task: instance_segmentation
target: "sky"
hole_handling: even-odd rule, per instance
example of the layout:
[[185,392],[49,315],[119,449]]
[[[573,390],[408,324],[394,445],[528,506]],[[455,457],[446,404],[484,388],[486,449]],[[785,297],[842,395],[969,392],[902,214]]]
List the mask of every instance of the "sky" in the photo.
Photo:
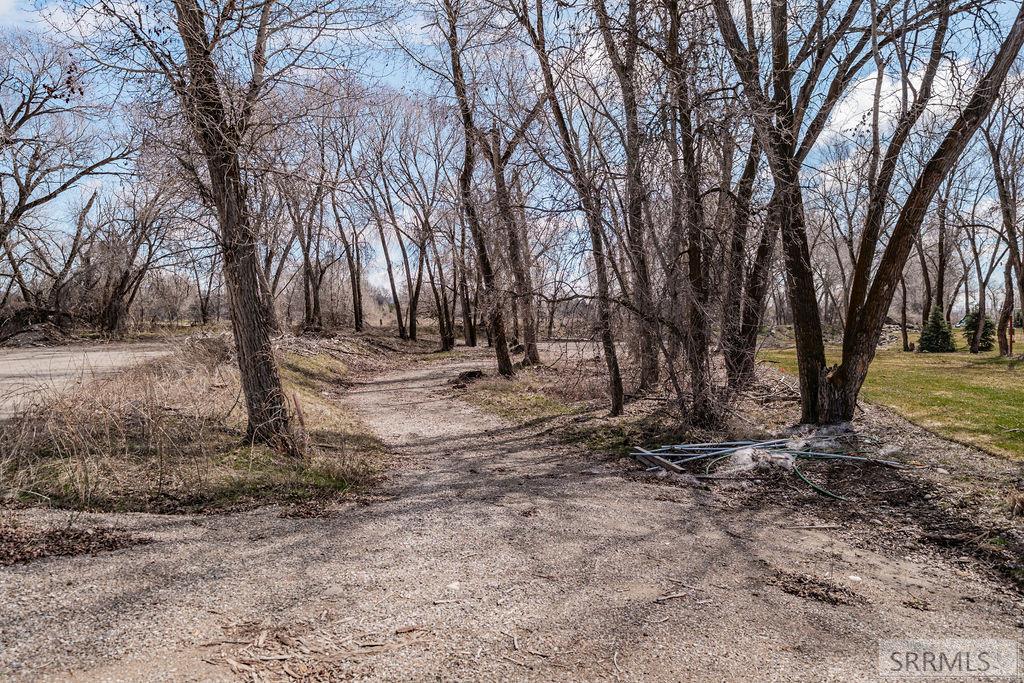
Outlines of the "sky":
[[[819,144],[849,136],[852,129],[870,107],[874,88],[875,76],[869,70],[850,91],[833,114]],[[394,54],[379,60],[372,60],[369,65],[372,76],[392,87],[405,90],[413,89],[424,81],[416,72],[416,68],[400,55]],[[40,5],[34,0],[0,0],[0,27],[7,26],[29,27],[37,21],[38,15],[35,8]],[[424,30],[418,17],[408,15],[404,18],[399,34],[414,44],[424,40]],[[369,280],[378,287],[387,287],[387,277],[383,267],[383,259],[377,257],[369,270]],[[898,94],[895,82],[887,78],[883,88],[886,98],[887,109],[894,110],[898,102]],[[939,77],[937,85],[940,95],[937,100],[950,100],[948,79]],[[999,13],[1010,18],[1012,2],[1000,5]],[[396,246],[392,243],[393,261],[399,258]],[[380,251],[379,245],[375,243],[376,251]],[[38,26],[45,31],[45,24]],[[810,163],[813,167],[813,155]]]
[[[0,29],[7,28],[30,29],[35,25],[42,30],[52,30],[49,26],[41,21],[38,9],[43,3],[38,3],[33,0],[0,0]],[[91,192],[99,181],[94,179],[86,182],[77,191],[73,189],[63,197],[46,208],[49,219],[58,222],[67,222],[70,226],[71,214],[83,195]],[[408,88],[410,78],[415,78],[409,69],[398,63],[403,60],[391,58],[387,63],[379,63],[370,65],[376,76],[388,85],[399,89]],[[366,274],[370,284],[385,291],[388,287],[389,282],[383,259],[380,255],[381,249],[375,231],[367,231],[367,238],[377,255],[367,267]],[[401,255],[392,235],[389,249],[393,262],[397,265],[400,261]],[[404,28],[409,34],[413,32],[410,24]],[[397,280],[404,283],[404,279],[396,273]]]
[[24,23],[27,18],[26,14],[31,7],[30,3],[23,0],[0,0],[0,26],[6,26],[16,24]]

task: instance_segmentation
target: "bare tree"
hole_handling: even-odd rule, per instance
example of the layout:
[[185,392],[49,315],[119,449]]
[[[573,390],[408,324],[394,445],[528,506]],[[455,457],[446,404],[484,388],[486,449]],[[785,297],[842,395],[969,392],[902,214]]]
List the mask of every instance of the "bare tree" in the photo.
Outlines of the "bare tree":
[[101,0],[79,0],[77,20],[78,39],[96,61],[133,74],[147,74],[152,87],[172,92],[177,104],[177,114],[186,122],[205,163],[204,192],[216,211],[225,279],[230,297],[230,312],[249,420],[248,437],[295,451],[291,423],[271,341],[273,313],[269,312],[257,245],[259,236],[248,205],[243,155],[246,142],[260,136],[257,113],[267,94],[301,70],[320,68],[344,57],[318,49],[324,40],[333,39],[370,21],[365,7],[355,8],[321,0],[281,3],[270,0],[241,5],[234,2],[200,4],[199,0],[171,0],[148,5],[142,10]]
[[[935,9],[932,49],[922,84],[912,105],[904,110],[879,168],[857,258],[844,337],[842,364],[832,368],[826,366],[821,321],[815,291],[800,182],[800,164],[828,119],[829,112],[861,67],[882,47],[927,21],[921,17],[912,22],[895,22],[883,32],[877,9],[869,10],[869,31],[856,24],[862,3],[851,2],[830,33],[820,33],[829,17],[819,15],[805,41],[797,47],[795,60],[789,43],[789,4],[781,0],[771,1],[771,98],[763,90],[760,71],[750,46],[739,35],[728,2],[715,0],[714,6],[721,32],[743,83],[744,92],[754,111],[754,120],[765,145],[775,181],[791,307],[794,315],[802,399],[802,419],[807,422],[830,422],[851,419],[891,301],[913,243],[935,193],[990,110],[1024,40],[1024,10],[1018,16],[986,73],[981,76],[972,96],[922,168],[902,206],[879,262],[874,261],[881,229],[881,215],[890,198],[888,187],[904,142],[931,97],[931,82],[940,60],[951,9],[945,2]],[[826,89],[827,95],[809,124],[803,121],[815,94],[824,87],[816,81],[838,45],[848,46],[845,55],[834,55],[840,65]],[[810,63],[808,74],[794,98],[793,76],[804,61]],[[891,5],[881,19],[890,17]]]
[[78,223],[69,251],[55,273],[50,300],[28,296],[24,274],[20,272],[12,238],[16,230],[21,232],[21,240],[32,239],[33,218],[88,178],[110,173],[113,165],[131,153],[130,144],[102,130],[98,123],[111,112],[94,98],[91,74],[82,67],[76,55],[42,38],[9,31],[0,36],[0,240],[13,271],[10,282],[19,284],[26,305],[33,309],[24,319],[42,319],[59,314],[59,298],[66,278],[82,245],[82,220]]

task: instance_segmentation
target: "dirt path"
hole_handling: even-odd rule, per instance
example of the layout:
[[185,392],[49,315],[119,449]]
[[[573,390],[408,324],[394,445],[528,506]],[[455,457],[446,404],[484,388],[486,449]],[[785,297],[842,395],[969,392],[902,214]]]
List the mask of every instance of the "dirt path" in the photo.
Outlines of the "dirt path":
[[0,349],[0,419],[10,416],[19,406],[24,404],[40,393],[62,389],[170,352],[166,343],[133,343],[129,344],[99,344],[11,349]]
[[[354,388],[348,396],[368,424],[395,450],[401,466],[375,494],[327,519],[282,519],[274,507],[236,515],[200,517],[94,516],[145,532],[157,542],[94,557],[54,558],[0,571],[0,678],[100,680],[207,680],[308,675],[310,680],[365,678],[380,680],[871,680],[877,675],[877,639],[909,636],[1020,637],[1006,590],[930,555],[891,557],[854,546],[832,531],[790,528],[817,522],[786,509],[736,509],[726,496],[624,476],[610,465],[589,464],[584,456],[450,398],[446,382],[471,362],[393,372]],[[838,589],[824,596],[795,577],[802,574],[834,581]]]

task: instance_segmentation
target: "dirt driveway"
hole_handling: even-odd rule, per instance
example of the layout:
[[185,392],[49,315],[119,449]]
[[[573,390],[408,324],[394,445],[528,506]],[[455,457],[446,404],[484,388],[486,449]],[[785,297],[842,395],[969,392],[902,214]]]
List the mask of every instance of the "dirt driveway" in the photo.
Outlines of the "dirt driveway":
[[167,343],[125,343],[22,348],[16,349],[0,349],[0,419],[10,416],[17,408],[41,393],[62,389],[117,370],[169,353]]
[[154,543],[91,557],[52,558],[0,571],[0,678],[99,680],[420,680],[843,681],[876,679],[879,638],[941,636],[1018,638],[1016,595],[978,575],[969,564],[955,566],[932,554],[883,553],[862,547],[802,513],[786,508],[745,508],[714,492],[665,485],[653,478],[624,476],[614,464],[589,462],[581,451],[548,442],[541,428],[525,431],[452,398],[446,382],[471,362],[420,365],[357,385],[345,398],[396,452],[397,471],[373,494],[353,501],[332,518],[284,519],[276,507],[224,516],[87,515],[84,520],[117,523],[154,539]]

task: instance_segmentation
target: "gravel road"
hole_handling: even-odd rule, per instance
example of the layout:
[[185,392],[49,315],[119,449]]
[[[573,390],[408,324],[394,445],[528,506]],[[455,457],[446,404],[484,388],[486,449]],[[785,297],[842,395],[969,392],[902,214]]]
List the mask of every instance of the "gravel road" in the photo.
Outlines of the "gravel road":
[[[883,553],[850,541],[798,509],[738,506],[728,495],[664,484],[652,478],[625,476],[615,464],[589,462],[579,449],[550,443],[541,428],[518,428],[453,398],[446,382],[474,364],[462,361],[391,372],[356,386],[344,397],[396,453],[397,470],[371,495],[352,500],[331,518],[290,519],[271,506],[242,514],[202,516],[84,515],[81,521],[114,523],[153,538],[154,543],[90,557],[52,558],[0,571],[0,678],[19,680],[403,680],[850,681],[877,678],[878,639],[912,636],[1019,637],[1012,593],[962,565],[953,565],[930,554]],[[784,590],[783,573],[832,581],[846,591],[839,605]],[[28,512],[31,521],[61,518],[55,513]]]
[[57,391],[105,374],[169,353],[167,343],[145,343],[86,345],[0,349],[0,418],[9,417],[19,406],[48,391]]

